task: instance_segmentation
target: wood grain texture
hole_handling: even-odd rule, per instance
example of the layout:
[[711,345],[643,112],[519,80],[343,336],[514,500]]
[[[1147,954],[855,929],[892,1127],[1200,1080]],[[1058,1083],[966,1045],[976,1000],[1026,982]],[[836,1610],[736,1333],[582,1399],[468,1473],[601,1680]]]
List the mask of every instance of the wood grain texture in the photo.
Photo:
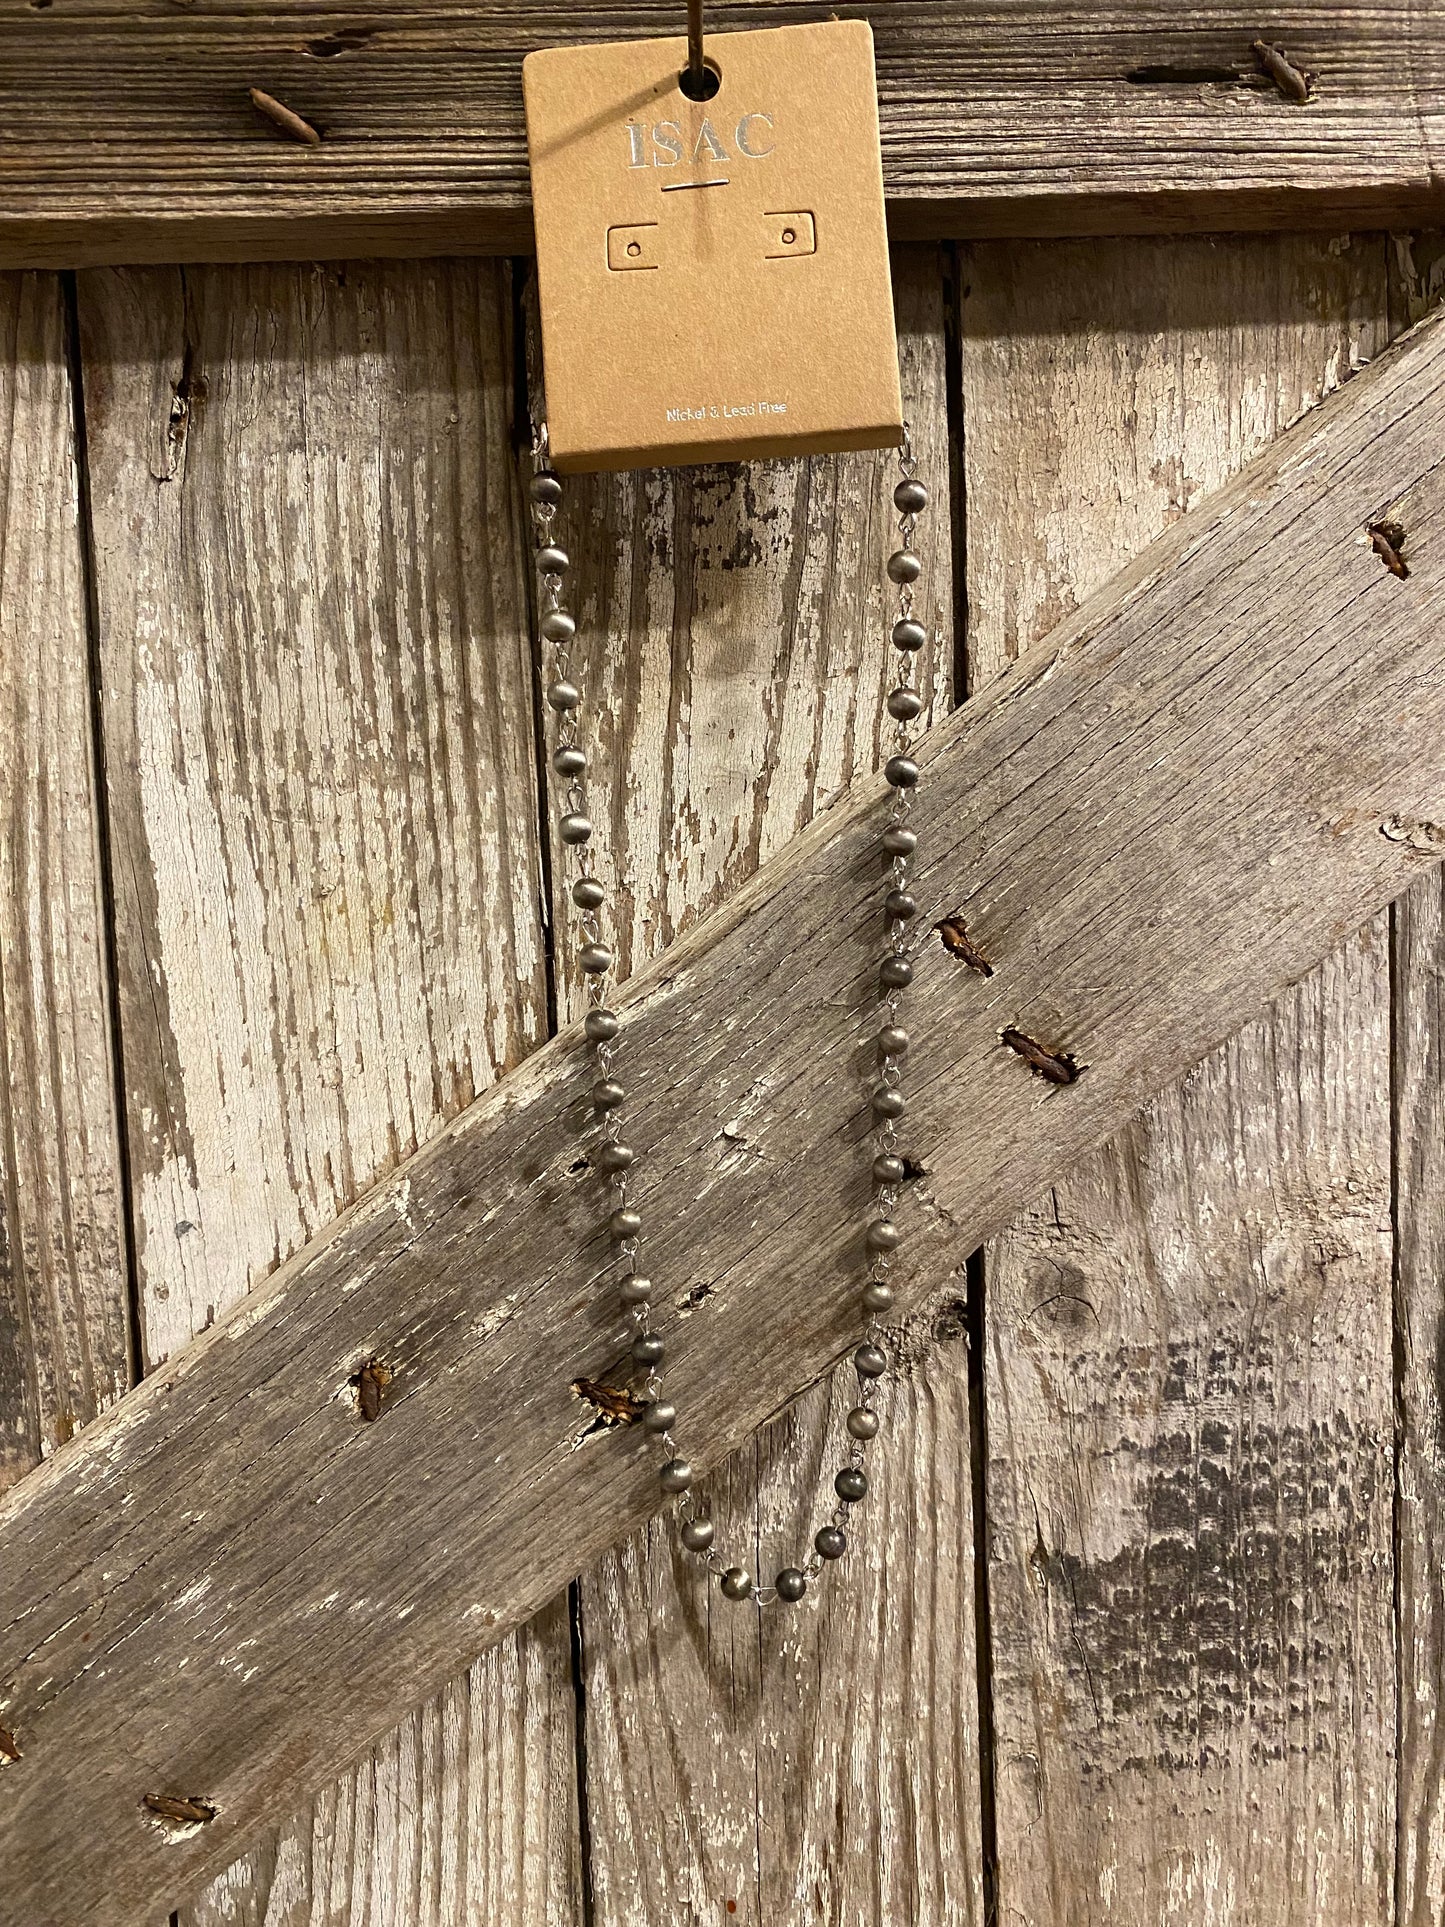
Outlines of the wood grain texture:
[[[1442,1774],[1445,1770],[1445,1497],[1445,1439],[1441,1379],[1445,1347],[1445,1082],[1445,908],[1440,875],[1427,866],[1439,833],[1418,824],[1401,828],[1426,865],[1426,874],[1393,908],[1391,936],[1394,974],[1393,1105],[1396,1250],[1397,1530],[1398,1747],[1396,1906],[1397,1927],[1429,1927],[1445,1912],[1445,1809],[1442,1805]],[[1391,323],[1398,330],[1419,321],[1445,291],[1445,235],[1440,232],[1392,237]]]
[[[51,8],[9,0],[0,11],[0,113],[8,133],[0,163],[0,260],[28,264],[514,250],[531,244],[519,72],[522,55],[563,31],[553,8],[479,3],[432,10],[373,0],[348,8],[265,0],[179,12],[164,0],[79,0]],[[885,179],[896,232],[914,237],[1172,231],[1438,219],[1445,26],[1437,8],[1300,0],[1260,13],[1232,0],[1184,9],[1166,0],[1119,0],[1085,9],[1055,0],[895,0],[843,10],[872,19],[876,35]],[[673,7],[586,0],[566,14],[566,37],[599,39],[677,33],[682,19]],[[1316,76],[1314,98],[1301,106],[1258,70],[1251,46],[1262,33]],[[806,5],[736,0],[709,11],[713,31],[816,18]],[[320,131],[319,146],[289,138],[251,106],[250,89],[260,88]]]
[[126,1389],[130,1379],[126,1273],[93,749],[85,587],[62,289],[57,276],[0,276],[0,856],[0,1488],[14,1481]]
[[[554,1595],[559,1579],[656,1508],[654,1462],[640,1438],[596,1435],[571,1386],[616,1364],[620,1332],[598,1291],[607,1255],[577,1147],[578,1039],[567,1032],[483,1097],[338,1224],[0,1503],[0,1714],[31,1743],[0,1820],[14,1905],[73,1927],[151,1908],[208,1872],[385,1720],[399,1678],[419,1694]],[[921,917],[960,911],[998,965],[987,981],[930,948],[918,981],[912,1138],[925,1172],[911,1205],[912,1303],[1136,1107],[1143,1080],[1166,1084],[1392,895],[1416,868],[1395,827],[1437,818],[1445,771],[1445,641],[1435,617],[1445,573],[1445,327],[1432,323],[1377,361],[1115,579],[1107,591],[921,742]],[[655,1066],[634,1112],[655,1271],[709,1288],[672,1382],[704,1471],[838,1354],[853,1331],[856,1170],[866,1077],[857,1042],[872,1001],[881,783],[863,778],[697,928],[636,974],[622,998],[638,1060]],[[179,1839],[144,1814],[143,1795],[155,1785],[215,1802],[215,1818]],[[1040,1082],[1000,1039],[1018,1026],[1086,1067],[1067,1088]],[[1384,570],[1362,531],[1384,508],[1406,524],[1418,560],[1407,582]],[[360,1422],[345,1387],[372,1352],[398,1374],[382,1423]],[[716,1118],[740,1119],[759,1156],[718,1161]],[[838,1205],[824,1234],[795,1208],[798,1185]]]
[[[156,1368],[533,1045],[547,1026],[523,558],[512,482],[509,276],[491,265],[93,275],[81,291],[112,820],[118,857],[123,1040],[147,1366]],[[565,1921],[576,1909],[573,1706],[565,1609],[552,1609],[419,1711],[259,1857],[231,1869],[186,1921],[383,1922],[400,1927]],[[514,1818],[485,1800],[494,1782],[521,1799]]]
[[[1391,1908],[1393,1733],[1388,939],[1378,920],[1045,1196],[987,1252],[990,1561],[1000,1920],[1033,1923],[1379,1923]],[[1278,239],[972,249],[967,260],[963,376],[970,519],[970,670],[986,679],[1384,343],[1386,323],[1384,242]]]
[[[673,1549],[673,1524],[660,1519],[602,1560],[581,1586],[593,1906],[598,1927],[725,1915],[738,1921],[974,1920],[980,1870],[966,1365],[959,1322],[922,1315],[908,1331],[908,1369],[892,1398],[888,1444],[875,1456],[876,1494],[849,1560],[799,1612],[730,1610]],[[882,704],[894,678],[884,562],[896,539],[892,457],[859,457],[569,483],[560,531],[574,558],[587,735],[605,733],[590,796],[610,829],[588,866],[607,880],[626,966],[655,955],[780,848],[856,774],[875,770],[893,738]],[[847,1366],[761,1433],[705,1487],[721,1540],[764,1577],[809,1549],[857,1379]],[[934,250],[900,253],[895,276],[905,408],[934,498],[919,531],[925,572],[917,606],[936,640],[920,664],[921,684],[945,707],[951,678],[951,537],[942,265]],[[719,1162],[753,1156],[750,1130],[722,1115],[712,1123]],[[698,1309],[688,1272],[665,1288],[684,1345]],[[565,853],[553,846],[558,928],[570,928]],[[566,1016],[580,1016],[585,994],[564,966]]]

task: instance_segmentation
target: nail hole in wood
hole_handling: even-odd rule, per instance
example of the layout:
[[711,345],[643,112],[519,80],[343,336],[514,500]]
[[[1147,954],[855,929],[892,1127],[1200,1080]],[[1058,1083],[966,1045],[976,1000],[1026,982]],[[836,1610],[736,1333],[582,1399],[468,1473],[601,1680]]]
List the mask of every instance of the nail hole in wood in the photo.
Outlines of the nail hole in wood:
[[373,27],[351,26],[303,43],[301,49],[304,54],[319,59],[330,59],[364,46],[378,30]]
[[645,1403],[639,1400],[627,1389],[612,1386],[580,1376],[571,1383],[571,1390],[575,1396],[598,1412],[602,1424],[608,1427],[636,1422],[645,1408]]
[[1049,1082],[1062,1086],[1076,1082],[1085,1068],[1069,1054],[1052,1050],[1016,1028],[1010,1027],[1002,1032],[1002,1043],[1022,1058],[1034,1074]]

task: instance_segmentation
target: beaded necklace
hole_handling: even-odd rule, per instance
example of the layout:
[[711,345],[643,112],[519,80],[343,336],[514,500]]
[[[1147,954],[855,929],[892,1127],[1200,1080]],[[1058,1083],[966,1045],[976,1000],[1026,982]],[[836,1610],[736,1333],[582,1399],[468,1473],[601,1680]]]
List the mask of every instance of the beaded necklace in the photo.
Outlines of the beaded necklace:
[[892,1216],[906,1171],[896,1129],[907,1108],[900,1069],[911,1039],[899,1021],[902,994],[913,980],[908,933],[918,905],[907,887],[918,836],[909,823],[919,770],[909,753],[911,727],[924,707],[913,678],[913,663],[928,634],[913,613],[913,588],[922,570],[913,542],[916,518],[928,505],[906,424],[893,500],[899,515],[900,545],[888,558],[887,573],[899,596],[890,636],[900,666],[886,705],[897,726],[897,748],[884,767],[893,802],[880,845],[890,864],[882,908],[888,936],[879,971],[878,1081],[871,1094],[875,1147],[871,1170],[874,1202],[866,1231],[865,1328],[851,1359],[859,1381],[858,1401],[847,1414],[850,1454],[833,1479],[837,1503],[802,1564],[782,1567],[771,1584],[759,1584],[746,1566],[730,1563],[715,1544],[715,1526],[694,1495],[694,1471],[673,1435],[679,1414],[665,1395],[661,1370],[666,1344],[651,1322],[655,1283],[638,1268],[644,1221],[627,1194],[637,1152],[621,1135],[627,1090],[612,1072],[622,1023],[607,1001],[614,956],[599,920],[607,893],[586,862],[595,837],[584,786],[590,760],[578,737],[584,693],[572,679],[570,653],[577,621],[562,603],[570,557],[554,538],[554,525],[564,497],[563,482],[550,466],[545,425],[535,438],[531,494],[540,585],[540,633],[550,657],[546,700],[555,720],[550,762],[562,786],[558,834],[575,867],[569,886],[580,940],[576,958],[589,990],[584,1032],[593,1047],[597,1075],[590,1094],[601,1141],[593,1159],[612,1192],[608,1227],[618,1252],[619,1295],[632,1323],[631,1358],[646,1374],[641,1423],[660,1445],[659,1486],[676,1504],[681,1545],[716,1577],[724,1598],[763,1605],[796,1603],[847,1548],[852,1511],[867,1495],[866,1448],[880,1430],[879,1387],[890,1366],[889,1335],[882,1321],[895,1301],[888,1274],[902,1235]]

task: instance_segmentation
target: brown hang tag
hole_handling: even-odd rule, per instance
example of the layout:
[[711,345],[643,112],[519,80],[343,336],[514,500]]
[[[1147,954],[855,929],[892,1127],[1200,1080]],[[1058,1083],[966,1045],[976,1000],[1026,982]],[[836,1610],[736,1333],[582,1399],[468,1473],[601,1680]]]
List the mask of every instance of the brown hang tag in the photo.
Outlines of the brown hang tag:
[[885,225],[871,28],[859,19],[708,36],[705,54],[720,83],[710,100],[692,101],[680,86],[687,50],[683,37],[533,51],[523,68],[536,233],[549,435],[553,462],[563,472],[896,446],[902,440],[902,416]]

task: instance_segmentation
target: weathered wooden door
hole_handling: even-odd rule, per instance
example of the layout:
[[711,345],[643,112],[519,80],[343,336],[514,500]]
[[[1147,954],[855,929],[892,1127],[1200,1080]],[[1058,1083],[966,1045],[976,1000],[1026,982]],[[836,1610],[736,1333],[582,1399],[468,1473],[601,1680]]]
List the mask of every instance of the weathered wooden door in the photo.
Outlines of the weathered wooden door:
[[[1423,1927],[1445,1908],[1439,1709],[1445,894],[1427,861],[1419,885],[1053,1188],[911,1319],[873,1507],[850,1569],[819,1603],[759,1622],[706,1597],[658,1524],[638,1533],[418,1710],[401,1662],[390,1735],[175,1917],[194,1927],[646,1927],[688,1922],[1155,1927]],[[0,1478],[10,1484],[193,1338],[581,1007],[555,929],[522,481],[533,327],[524,262],[450,261],[11,273],[0,279],[1,1016]],[[894,250],[905,404],[938,511],[926,520],[927,686],[936,711],[961,702],[1425,310],[1440,276],[1429,238],[1370,233],[909,244]],[[604,732],[606,826],[624,971],[666,948],[881,754],[887,461],[868,456],[587,480],[570,492],[581,657]],[[804,1530],[848,1388],[820,1384],[708,1481],[718,1524],[767,1562]],[[716,1119],[717,1160],[752,1157],[748,1119]]]

